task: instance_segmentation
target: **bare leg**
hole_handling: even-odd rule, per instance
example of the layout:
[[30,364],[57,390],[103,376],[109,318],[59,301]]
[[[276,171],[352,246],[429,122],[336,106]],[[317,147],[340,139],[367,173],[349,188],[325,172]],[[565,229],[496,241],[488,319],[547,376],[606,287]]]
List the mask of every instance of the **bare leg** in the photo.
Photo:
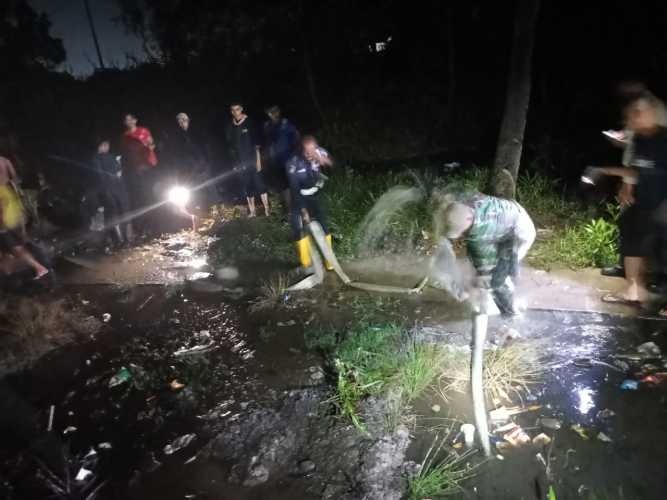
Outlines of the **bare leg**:
[[20,246],[18,247],[14,247],[12,250],[15,256],[23,261],[35,270],[36,275],[35,278],[40,278],[49,273],[48,269],[35,260],[31,253],[27,251],[26,247]]
[[264,207],[265,215],[268,216],[270,215],[270,209],[269,204],[268,193],[262,193],[261,196],[261,200]]
[[643,257],[624,257],[623,261],[625,269],[625,275],[627,286],[624,296],[627,300],[638,301],[642,302],[647,300],[648,296],[644,281],[644,269],[645,265]]
[[254,197],[247,197],[247,200],[249,212],[249,217],[255,217],[256,215],[255,201]]

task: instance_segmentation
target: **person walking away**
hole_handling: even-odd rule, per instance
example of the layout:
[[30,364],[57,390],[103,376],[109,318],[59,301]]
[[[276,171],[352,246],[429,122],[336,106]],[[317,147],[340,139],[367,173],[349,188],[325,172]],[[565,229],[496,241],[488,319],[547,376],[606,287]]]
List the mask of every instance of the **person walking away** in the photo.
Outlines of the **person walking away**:
[[467,246],[468,255],[477,273],[476,288],[490,291],[496,305],[503,316],[513,316],[518,313],[514,301],[514,280],[518,275],[519,265],[534,242],[536,235],[535,227],[530,217],[523,207],[515,201],[475,193],[464,197],[446,207],[443,214],[445,231],[444,236],[452,240],[464,238]]
[[[11,162],[6,158],[0,156],[0,251],[10,254],[33,269],[35,273],[35,279],[41,279],[49,273],[48,269],[36,260],[26,247],[26,242],[24,228],[24,218],[23,209],[17,192],[13,184],[17,181],[15,170]],[[2,271],[6,274],[11,273],[11,266],[6,265],[6,261],[2,259]]]
[[[153,192],[153,171],[158,164],[153,137],[149,129],[137,126],[138,120],[134,114],[129,113],[124,116],[125,133],[122,138],[122,167],[123,175],[132,210],[136,211],[144,208],[152,203],[154,199]],[[149,225],[149,216],[144,215],[136,218],[134,224],[140,232],[146,233]]]
[[619,195],[620,203],[626,207],[624,217],[619,221],[620,241],[620,252],[623,257],[626,283],[626,288],[620,295],[610,294],[601,297],[604,302],[620,302],[630,304],[641,304],[649,299],[645,277],[647,266],[647,259],[655,248],[656,238],[660,238],[665,229],[667,218],[664,214],[665,203],[667,199],[667,128],[660,125],[660,116],[663,103],[650,93],[645,93],[628,104],[626,108],[626,124],[633,134],[633,152],[630,167],[607,167],[589,168],[588,173],[592,176],[607,175],[621,177],[624,185]]
[[272,105],[265,110],[269,119],[264,124],[265,155],[268,173],[269,183],[276,193],[281,193],[285,206],[289,211],[289,187],[285,167],[287,162],[297,151],[300,145],[300,135],[296,127],[286,118],[282,117],[280,108],[276,105]]
[[[328,245],[332,247],[332,237],[329,231],[325,213],[322,208],[319,196],[324,180],[321,170],[325,167],[333,167],[333,161],[327,150],[319,146],[314,136],[305,136],[301,142],[301,151],[288,160],[286,167],[289,187],[291,197],[290,204],[290,222],[293,239],[296,245],[299,261],[303,269],[306,270],[311,267],[311,243],[309,235],[305,231],[305,225],[314,219],[322,226]],[[325,262],[327,270],[333,269],[331,263]]]
[[123,245],[128,237],[127,222],[121,222],[129,210],[129,202],[126,188],[122,176],[122,169],[117,157],[110,152],[110,140],[104,139],[98,144],[96,153],[93,158],[93,166],[98,174],[99,198],[104,208],[105,226],[112,226],[111,233],[117,245]]
[[[188,114],[181,112],[176,115],[177,128],[169,139],[170,160],[176,178],[190,187],[198,186],[211,178],[211,171],[206,141],[191,125],[191,120]],[[206,207],[217,202],[218,198],[215,185],[208,185],[193,195]]]
[[244,111],[242,104],[233,102],[230,108],[232,119],[226,131],[226,139],[235,164],[235,169],[240,171],[245,195],[247,202],[250,217],[256,217],[255,197],[259,195],[264,207],[265,215],[270,215],[270,210],[267,189],[263,178],[261,158],[261,149],[259,135],[252,121]]

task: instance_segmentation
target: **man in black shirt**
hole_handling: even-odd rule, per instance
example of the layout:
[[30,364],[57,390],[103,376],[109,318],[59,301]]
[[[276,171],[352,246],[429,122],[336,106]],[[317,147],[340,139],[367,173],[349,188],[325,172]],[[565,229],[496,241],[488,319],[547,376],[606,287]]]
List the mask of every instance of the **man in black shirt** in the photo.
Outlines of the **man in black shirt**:
[[110,151],[110,144],[108,140],[103,140],[98,144],[97,151],[92,160],[93,166],[97,173],[97,200],[104,208],[105,225],[112,225],[112,236],[116,238],[117,243],[121,244],[131,237],[129,223],[117,224],[116,222],[124,216],[129,210],[129,200],[127,191],[122,178],[122,169],[119,161]]
[[270,214],[267,190],[263,177],[260,150],[261,145],[260,135],[249,117],[244,113],[243,106],[239,103],[233,103],[230,107],[232,118],[226,134],[227,143],[230,149],[235,166],[241,173],[245,195],[247,200],[250,218],[256,216],[255,196],[260,195],[266,216]]
[[604,296],[603,300],[609,302],[624,302],[635,303],[644,302],[649,298],[645,285],[646,258],[654,251],[655,239],[664,232],[667,220],[664,211],[667,206],[667,129],[661,126],[660,111],[664,108],[662,102],[650,93],[646,93],[632,100],[626,108],[626,118],[627,126],[634,134],[633,154],[629,167],[614,167],[593,169],[593,174],[617,176],[623,179],[624,187],[619,194],[621,205],[627,207],[622,222],[619,226],[621,237],[620,251],[623,257],[627,290],[620,296]]

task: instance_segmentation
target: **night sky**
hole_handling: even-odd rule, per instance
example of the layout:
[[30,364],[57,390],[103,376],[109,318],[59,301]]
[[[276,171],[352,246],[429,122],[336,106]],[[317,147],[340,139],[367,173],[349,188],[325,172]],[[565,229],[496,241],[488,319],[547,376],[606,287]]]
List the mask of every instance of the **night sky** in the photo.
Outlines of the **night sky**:
[[[72,73],[78,76],[84,76],[93,72],[92,60],[97,65],[97,58],[82,0],[28,0],[36,11],[46,13],[52,22],[51,35],[62,39],[68,58],[61,69]],[[116,65],[123,68],[126,64],[126,53],[141,58],[143,53],[139,40],[131,34],[127,34],[122,26],[114,20],[121,13],[113,0],[90,0],[90,4],[106,66]]]

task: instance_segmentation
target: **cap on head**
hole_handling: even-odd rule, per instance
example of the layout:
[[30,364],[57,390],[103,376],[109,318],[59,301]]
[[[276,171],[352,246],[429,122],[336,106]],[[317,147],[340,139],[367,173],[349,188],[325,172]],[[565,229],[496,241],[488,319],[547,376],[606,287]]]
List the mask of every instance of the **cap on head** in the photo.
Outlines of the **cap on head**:
[[454,202],[449,205],[445,210],[443,215],[444,219],[444,236],[449,239],[456,239],[461,237],[470,227],[474,220],[474,213],[473,209],[462,203]]

